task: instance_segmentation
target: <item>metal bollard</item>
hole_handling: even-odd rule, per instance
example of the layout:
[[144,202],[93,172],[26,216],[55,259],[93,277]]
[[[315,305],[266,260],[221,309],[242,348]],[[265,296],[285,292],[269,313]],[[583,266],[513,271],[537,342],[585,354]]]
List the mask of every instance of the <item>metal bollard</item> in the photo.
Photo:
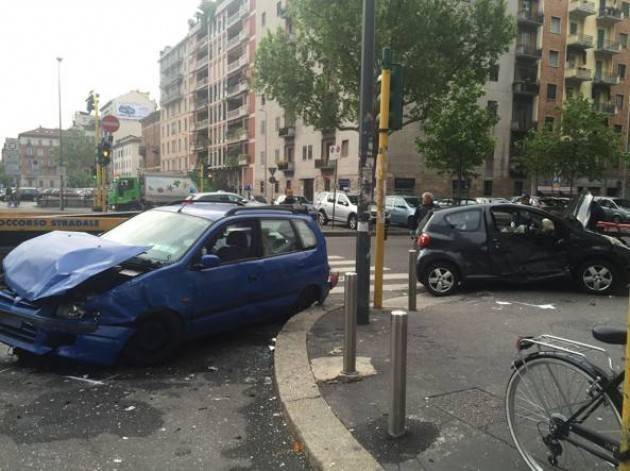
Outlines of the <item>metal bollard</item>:
[[345,309],[344,347],[343,366],[342,375],[356,375],[356,338],[357,316],[357,273],[353,272],[345,273],[344,303]]
[[417,293],[416,266],[416,264],[418,253],[416,249],[410,249],[409,252],[408,282],[408,311],[416,311],[417,309],[416,301]]
[[398,438],[402,436],[406,433],[406,376],[407,351],[407,327],[408,317],[407,312],[399,310],[391,312],[391,333],[390,346],[391,376],[391,390],[390,388],[391,400],[388,421],[388,434],[393,438]]

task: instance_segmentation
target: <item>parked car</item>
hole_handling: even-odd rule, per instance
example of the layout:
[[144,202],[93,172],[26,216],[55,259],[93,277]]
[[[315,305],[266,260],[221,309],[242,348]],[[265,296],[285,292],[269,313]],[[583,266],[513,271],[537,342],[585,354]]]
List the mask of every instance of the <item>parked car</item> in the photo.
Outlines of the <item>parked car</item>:
[[483,204],[507,203],[511,202],[506,199],[501,197],[479,197],[475,198],[476,203]]
[[553,214],[561,216],[563,215],[571,199],[567,198],[550,196],[534,196],[530,198],[530,204],[535,207],[541,208]]
[[[303,196],[299,195],[293,195],[295,202],[293,206],[297,209],[297,208],[301,208],[305,209],[312,218],[318,221],[319,217],[318,212],[313,203],[307,199]],[[274,205],[285,205],[286,195],[281,193],[274,202]]]
[[[314,205],[318,212],[320,225],[325,225],[334,218],[335,221],[346,225],[352,230],[357,229],[358,217],[358,195],[353,195],[342,192],[337,192],[336,197],[334,192],[323,192],[317,195]],[[376,223],[376,205],[372,202],[369,207],[370,217],[370,224]],[[391,215],[386,209],[386,225],[389,226]]]
[[478,204],[476,200],[471,198],[463,198],[460,200],[456,198],[443,198],[435,200],[436,205],[440,207],[463,206],[473,205]]
[[36,201],[38,197],[39,192],[37,188],[31,187],[18,187],[16,190],[19,195],[20,201]]
[[231,203],[243,205],[250,203],[250,200],[239,194],[221,191],[216,191],[214,192],[207,192],[195,193],[185,198],[185,201],[203,202],[220,203]]
[[391,223],[397,225],[408,227],[412,227],[415,216],[416,208],[422,203],[418,197],[411,195],[391,195],[386,197],[386,209],[391,215]]
[[597,201],[602,208],[604,212],[606,220],[617,223],[621,223],[630,221],[630,201],[620,198],[595,196],[593,200]]
[[335,280],[330,277],[325,240],[316,223],[304,214],[284,210],[208,203],[193,203],[161,207],[141,213],[98,237],[79,232],[53,232],[25,241],[3,259],[3,277],[0,289],[0,342],[20,350],[40,355],[50,354],[92,363],[111,364],[120,356],[137,365],[155,364],[166,360],[182,342],[193,337],[235,329],[251,323],[271,321],[324,300]]
[[417,262],[417,278],[432,295],[440,296],[453,293],[462,284],[470,280],[499,280],[521,283],[570,277],[586,292],[594,294],[609,294],[628,279],[630,267],[630,248],[617,239],[586,230],[592,198],[590,194],[580,198],[569,211],[567,218],[562,218],[539,209],[523,205],[507,204],[479,205],[474,207],[452,208],[436,211],[426,220],[417,239],[417,245],[420,250]]

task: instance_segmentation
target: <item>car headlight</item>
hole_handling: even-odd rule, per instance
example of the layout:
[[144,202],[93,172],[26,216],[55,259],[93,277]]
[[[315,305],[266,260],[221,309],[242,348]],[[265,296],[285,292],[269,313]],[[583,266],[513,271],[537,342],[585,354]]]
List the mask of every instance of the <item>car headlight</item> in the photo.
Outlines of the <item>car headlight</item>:
[[56,310],[56,316],[66,319],[82,319],[86,312],[82,304],[72,303],[66,303],[58,306]]

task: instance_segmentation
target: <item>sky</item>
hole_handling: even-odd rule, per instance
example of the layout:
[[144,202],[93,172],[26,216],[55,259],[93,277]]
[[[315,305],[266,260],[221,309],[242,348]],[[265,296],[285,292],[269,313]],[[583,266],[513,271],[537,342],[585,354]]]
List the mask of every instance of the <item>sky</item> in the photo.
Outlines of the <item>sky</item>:
[[61,57],[62,128],[71,126],[74,111],[85,111],[85,99],[92,88],[100,94],[101,104],[116,96],[131,90],[149,91],[153,99],[159,102],[159,51],[166,46],[175,44],[184,37],[188,29],[187,20],[193,16],[201,0],[104,0],[0,0],[0,118],[0,146],[6,137],[17,137],[18,133],[42,126],[58,128],[57,57]]

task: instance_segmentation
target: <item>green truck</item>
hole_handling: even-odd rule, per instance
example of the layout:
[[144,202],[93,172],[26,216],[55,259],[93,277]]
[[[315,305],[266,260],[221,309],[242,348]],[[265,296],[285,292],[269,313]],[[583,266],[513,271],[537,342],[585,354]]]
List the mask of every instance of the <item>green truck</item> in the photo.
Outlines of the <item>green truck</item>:
[[189,195],[197,192],[197,187],[190,177],[179,175],[157,174],[145,174],[135,177],[117,177],[111,182],[108,193],[108,205],[115,210],[147,209],[154,206],[167,204],[185,199]]

